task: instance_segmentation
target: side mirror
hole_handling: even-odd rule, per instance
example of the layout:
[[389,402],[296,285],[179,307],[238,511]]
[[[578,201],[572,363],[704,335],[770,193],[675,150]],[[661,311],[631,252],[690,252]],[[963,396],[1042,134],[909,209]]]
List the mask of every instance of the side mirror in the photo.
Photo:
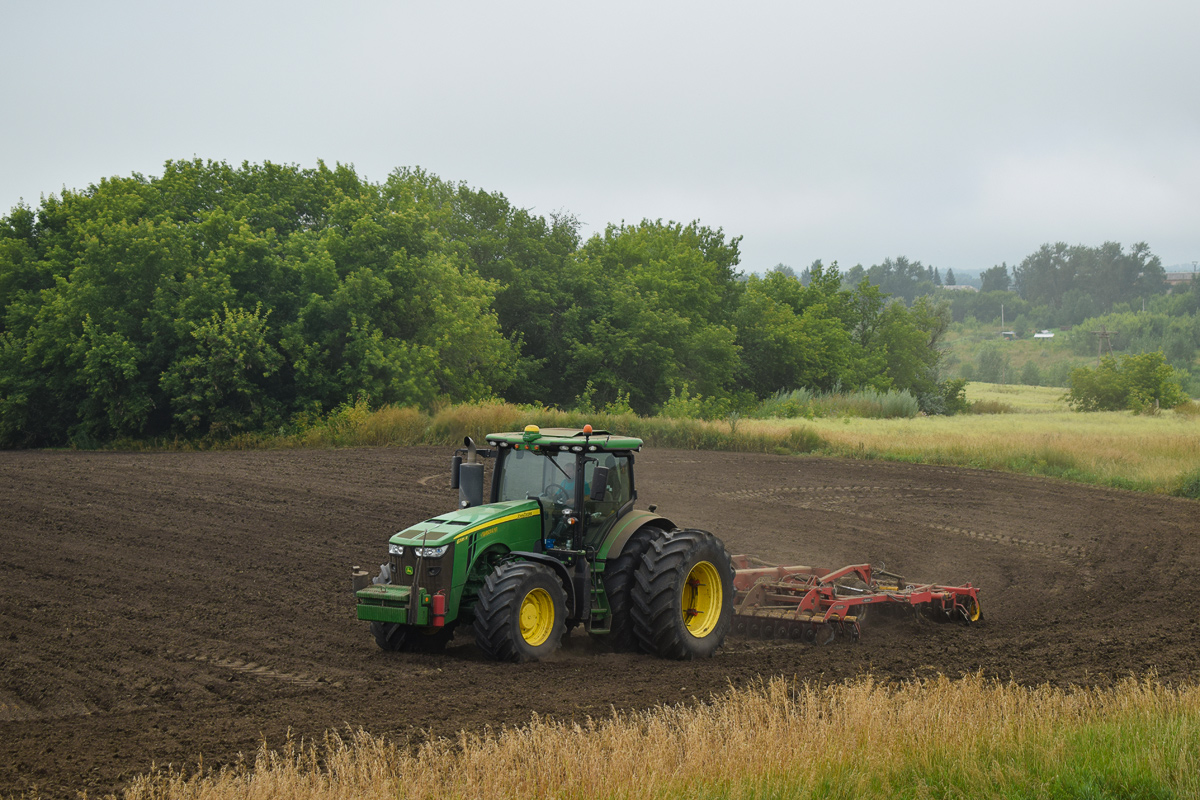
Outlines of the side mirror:
[[609,471],[609,467],[597,467],[594,471],[592,476],[590,498],[593,501],[603,501],[606,495]]

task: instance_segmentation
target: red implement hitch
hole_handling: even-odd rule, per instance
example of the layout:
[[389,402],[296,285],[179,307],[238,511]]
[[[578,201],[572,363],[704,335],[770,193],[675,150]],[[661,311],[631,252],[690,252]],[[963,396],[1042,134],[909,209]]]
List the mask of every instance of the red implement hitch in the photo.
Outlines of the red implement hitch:
[[734,634],[755,638],[789,639],[825,644],[842,635],[856,642],[861,634],[860,625],[872,607],[882,604],[903,605],[937,619],[958,619],[972,624],[982,618],[977,589],[969,584],[958,586],[907,583],[902,576],[863,564],[847,566],[836,570],[804,566],[775,566],[746,555],[733,555],[735,599]]

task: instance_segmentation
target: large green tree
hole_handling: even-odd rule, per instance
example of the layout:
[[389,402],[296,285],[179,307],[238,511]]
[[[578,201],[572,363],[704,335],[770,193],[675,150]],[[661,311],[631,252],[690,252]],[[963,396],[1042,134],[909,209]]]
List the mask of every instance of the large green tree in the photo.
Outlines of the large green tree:
[[496,287],[437,229],[437,218],[419,205],[414,193],[392,193],[361,180],[349,167],[304,169],[270,164],[231,166],[198,161],[168,162],[161,178],[112,178],[81,191],[49,196],[36,211],[19,206],[0,227],[0,443],[29,445],[128,435],[226,432],[278,424],[297,412],[323,412],[364,392],[375,402],[430,403],[438,397],[471,401],[504,389],[515,374],[516,347],[502,332],[492,304]]

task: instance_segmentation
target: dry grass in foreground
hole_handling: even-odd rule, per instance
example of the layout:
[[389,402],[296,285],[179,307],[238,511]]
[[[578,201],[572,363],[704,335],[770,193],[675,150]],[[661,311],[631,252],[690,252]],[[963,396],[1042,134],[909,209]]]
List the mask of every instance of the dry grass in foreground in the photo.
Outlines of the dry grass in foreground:
[[568,798],[951,797],[1200,797],[1200,687],[1168,688],[1153,680],[1128,680],[1110,689],[1029,688],[972,677],[955,680],[941,678],[889,686],[866,679],[825,688],[778,679],[749,690],[732,690],[712,703],[667,707],[576,724],[534,719],[529,726],[408,747],[359,732],[345,737],[330,733],[320,745],[290,742],[280,751],[261,749],[251,763],[191,775],[163,773],[138,778],[125,795],[132,800],[182,800],[384,798]]

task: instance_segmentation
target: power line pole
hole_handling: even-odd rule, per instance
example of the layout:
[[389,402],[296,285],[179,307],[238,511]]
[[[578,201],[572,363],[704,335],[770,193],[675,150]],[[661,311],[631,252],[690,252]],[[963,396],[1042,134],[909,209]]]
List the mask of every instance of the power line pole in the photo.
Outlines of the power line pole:
[[1100,331],[1091,331],[1090,334],[1098,336],[1098,357],[1097,366],[1100,366],[1103,351],[1106,346],[1110,356],[1115,357],[1111,345],[1110,337],[1118,333],[1117,331],[1107,331],[1106,326],[1102,325]]

